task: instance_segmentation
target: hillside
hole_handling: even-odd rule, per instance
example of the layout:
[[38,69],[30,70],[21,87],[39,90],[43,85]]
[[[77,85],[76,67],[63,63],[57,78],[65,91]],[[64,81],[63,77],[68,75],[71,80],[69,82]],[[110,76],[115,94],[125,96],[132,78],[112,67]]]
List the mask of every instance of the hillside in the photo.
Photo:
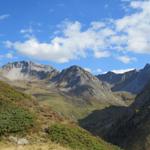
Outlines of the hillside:
[[150,132],[150,113],[149,109],[150,105],[150,83],[148,83],[140,94],[138,94],[135,100],[136,101],[132,103],[130,107],[109,107],[105,109],[101,110],[98,110],[94,112],[84,119],[80,121],[80,125],[83,127],[96,135],[98,135],[104,139],[110,142],[118,145],[122,147],[126,150],[149,150],[150,144],[150,138],[149,140]]
[[[119,105],[123,106],[127,104],[123,99],[123,97],[119,95],[115,95],[111,92],[110,87],[106,84],[100,81],[93,75],[89,72],[78,66],[72,66],[63,70],[60,72],[48,65],[43,65],[32,62],[24,61],[16,62],[9,63],[3,66],[1,70],[1,76],[0,74],[1,79],[5,81],[13,86],[20,91],[33,96],[38,100],[41,106],[45,105],[50,106],[53,111],[56,111],[61,114],[74,120],[84,117],[92,111],[96,109],[101,109],[113,104],[114,105]],[[10,78],[15,76],[18,78]]]
[[149,77],[150,71],[150,64],[146,64],[143,68],[137,71],[138,70],[134,70],[120,74],[118,74],[111,72],[106,73],[106,74],[96,76],[99,78],[99,79],[108,83],[111,84],[112,90],[113,91],[124,91],[129,92],[135,94],[137,94],[141,92],[146,85],[150,79],[150,75]]
[[[66,149],[75,149],[69,144],[67,139],[61,139],[59,135],[57,138],[58,131],[62,136],[66,136],[71,137],[72,135],[72,144],[78,146],[80,139],[76,137],[80,136],[81,139],[86,138],[82,142],[82,149],[84,150],[88,148],[88,146],[86,142],[95,144],[97,150],[107,150],[108,148],[114,150],[118,150],[119,148],[105,142],[98,138],[96,138],[89,133],[81,129],[76,125],[65,118],[52,111],[48,106],[40,106],[37,101],[36,101],[31,97],[16,90],[12,87],[5,83],[0,80],[0,104],[1,102],[0,109],[0,132],[1,140],[0,145],[4,150],[7,149],[18,147],[25,150],[33,149],[38,150],[40,146],[42,150],[46,150],[46,148],[57,149],[55,150]],[[25,146],[18,144],[22,141],[26,142]],[[35,146],[36,141],[39,145],[40,143],[39,147]],[[57,130],[55,130],[55,124],[57,124]],[[69,127],[73,125],[73,130]],[[59,141],[56,139],[59,138]],[[82,130],[82,134],[80,133]],[[91,144],[91,148],[93,147]]]
[[57,75],[52,80],[61,91],[67,93],[72,96],[81,97],[87,101],[91,102],[93,100],[97,100],[101,102],[102,103],[104,103],[113,104],[111,103],[118,104],[122,102],[119,99],[115,98],[107,85],[100,81],[94,76],[89,72],[85,70],[78,66],[72,66],[68,68],[63,70]]

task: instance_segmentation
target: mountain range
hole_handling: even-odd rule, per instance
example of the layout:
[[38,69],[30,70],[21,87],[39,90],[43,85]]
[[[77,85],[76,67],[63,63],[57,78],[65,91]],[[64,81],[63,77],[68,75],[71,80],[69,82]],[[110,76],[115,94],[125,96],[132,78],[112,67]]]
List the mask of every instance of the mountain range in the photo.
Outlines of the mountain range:
[[39,81],[48,83],[44,86],[52,86],[50,87],[57,90],[62,94],[63,94],[71,96],[75,96],[79,98],[82,98],[89,102],[92,100],[95,100],[100,101],[105,103],[118,104],[124,103],[115,97],[111,91],[111,90],[108,85],[103,82],[89,72],[78,66],[72,66],[68,68],[61,71],[61,72],[57,70],[52,67],[51,66],[38,64],[30,61],[20,61],[22,62],[17,62],[9,63],[3,66],[2,67],[0,71],[1,72],[1,76],[6,78],[15,83],[18,82],[18,83],[22,81],[27,82],[33,82],[33,81],[38,83]]
[[100,137],[109,142],[119,146],[126,150],[149,150],[150,144],[150,138],[149,140],[150,130],[149,126],[150,120],[149,116],[150,114],[150,64],[146,64],[144,68],[139,70],[132,70],[124,73],[118,74],[110,71],[106,74],[94,75],[79,66],[72,66],[61,71],[59,71],[52,66],[39,64],[29,61],[22,61],[16,62],[9,63],[1,67],[0,72],[0,79],[9,84],[18,91],[29,95],[38,101],[39,107],[45,108],[45,106],[49,107],[55,112],[62,116],[72,120],[77,123],[83,128],[95,135]]
[[[136,93],[136,96],[132,104],[127,107],[121,107],[111,106],[102,110],[97,110],[93,112],[85,118],[79,121],[81,126],[94,134],[104,138],[106,140],[114,144],[116,144],[126,150],[149,150],[150,144],[150,137],[149,139],[150,131],[150,117],[149,119],[150,113],[150,79],[149,81],[150,76],[149,72],[150,70],[150,66],[148,63],[144,68],[138,71],[134,70],[123,74],[117,74],[117,75],[111,72],[108,73],[104,75],[99,75],[98,77],[102,80],[112,85],[111,86],[112,91],[120,91],[124,90],[132,93],[132,92]],[[114,79],[116,82],[111,81]]]
[[132,93],[137,94],[143,90],[143,89],[146,85],[150,79],[150,64],[146,64],[144,68],[139,70],[131,70],[131,71],[120,74],[115,74],[115,73],[110,71],[108,73],[101,75],[96,76],[102,81],[104,81],[110,84],[111,86],[112,91],[126,91]]

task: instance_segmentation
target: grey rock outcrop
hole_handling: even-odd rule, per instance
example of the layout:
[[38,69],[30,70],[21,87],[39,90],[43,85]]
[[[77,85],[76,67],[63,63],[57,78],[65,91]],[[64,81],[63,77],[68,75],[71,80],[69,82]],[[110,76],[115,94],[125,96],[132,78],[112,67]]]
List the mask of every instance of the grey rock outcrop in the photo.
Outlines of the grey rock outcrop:
[[30,61],[19,61],[21,62],[17,62],[9,63],[3,66],[1,70],[2,75],[7,78],[11,80],[25,80],[38,79],[42,80],[47,78],[51,78],[57,74],[58,72],[57,70],[52,67],[51,66],[38,64]]
[[111,84],[112,90],[113,91],[125,91],[130,92],[134,94],[137,94],[141,92],[146,85],[150,79],[150,64],[146,64],[146,66],[142,69],[138,71],[134,70],[121,74],[116,74],[112,72],[108,72],[108,73],[101,75],[96,76],[102,81],[104,81],[110,84]]
[[115,98],[110,89],[106,84],[94,76],[89,72],[78,66],[72,66],[69,68],[65,69],[56,76],[52,80],[57,87],[62,91],[71,95],[76,95],[74,96],[82,97],[89,100],[90,99],[94,99],[105,102],[109,102],[111,103],[116,102],[116,104],[118,100],[118,102],[122,102]]

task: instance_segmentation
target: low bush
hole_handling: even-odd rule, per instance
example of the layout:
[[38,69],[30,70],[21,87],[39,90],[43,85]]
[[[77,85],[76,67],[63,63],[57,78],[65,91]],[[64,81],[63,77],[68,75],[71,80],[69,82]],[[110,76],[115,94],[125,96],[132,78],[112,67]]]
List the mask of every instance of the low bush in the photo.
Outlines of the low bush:
[[9,133],[14,133],[24,131],[33,126],[34,124],[34,118],[32,114],[22,108],[17,107],[12,104],[4,103],[0,101],[0,135],[6,134]]
[[91,135],[91,134],[84,130],[78,127],[74,126],[59,124],[54,124],[47,130],[49,138],[51,139],[51,141],[62,144],[64,146],[66,146],[76,150],[118,150],[120,149],[107,143],[102,140]]

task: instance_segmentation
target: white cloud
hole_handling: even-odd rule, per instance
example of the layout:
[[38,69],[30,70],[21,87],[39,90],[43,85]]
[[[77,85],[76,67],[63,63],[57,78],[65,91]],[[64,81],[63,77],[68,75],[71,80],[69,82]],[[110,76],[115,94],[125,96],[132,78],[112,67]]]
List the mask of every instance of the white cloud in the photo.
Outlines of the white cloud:
[[135,57],[131,57],[124,55],[126,56],[120,56],[116,57],[118,60],[126,64],[130,63],[131,62],[136,60],[136,58]]
[[128,16],[126,16],[118,20],[115,20],[116,30],[122,34],[118,36],[121,37],[123,36],[127,39],[125,40],[120,43],[124,44],[124,49],[136,53],[150,53],[150,19],[147,18],[150,18],[150,1],[133,1],[130,3],[130,7],[136,10],[137,10],[137,12]]
[[88,52],[92,52],[95,57],[98,58],[104,57],[108,57],[110,54],[109,52],[105,50],[105,46],[107,42],[108,41],[104,38],[107,36],[111,36],[113,33],[113,31],[109,29],[100,30],[98,31],[94,30],[92,26],[86,30],[82,30],[82,26],[81,23],[77,22],[67,22],[63,28],[62,31],[62,36],[56,36],[49,42],[41,42],[36,39],[31,37],[27,40],[23,42],[18,41],[16,42],[6,41],[5,43],[8,48],[12,48],[25,55],[38,59],[54,61],[56,62],[63,63],[67,62],[73,59],[77,59],[82,57],[86,57],[86,56]]
[[102,73],[102,69],[98,68],[96,69],[96,73]]
[[120,74],[134,70],[134,68],[127,68],[129,69],[123,69],[113,70],[111,71],[117,74]]
[[15,58],[14,57],[12,53],[8,53],[4,56],[6,56],[6,58],[11,59]]
[[7,14],[2,14],[4,15],[0,15],[0,20],[3,20],[9,17],[11,15]]
[[[57,35],[54,35],[54,38],[48,42],[40,42],[37,38],[29,37],[26,41],[22,42],[19,41],[15,42],[7,41],[6,45],[13,49],[17,50],[18,52],[28,56],[33,57],[37,59],[53,61],[60,63],[64,63],[74,59],[77,59],[85,57],[90,54],[96,58],[108,57],[112,55],[112,53],[116,53],[122,55],[117,59],[124,63],[128,63],[132,61],[136,60],[136,58],[130,58],[127,53],[129,52],[136,53],[150,54],[150,8],[150,0],[146,1],[129,1],[130,8],[136,10],[131,14],[123,17],[119,19],[112,19],[103,21],[95,21],[91,22],[89,28],[83,28],[83,25],[79,21],[71,22],[65,22],[61,27]],[[27,30],[20,31],[23,33],[27,32]],[[125,52],[126,56],[121,56],[125,54]]]
[[5,53],[7,54],[2,54],[0,55],[0,59],[7,58],[7,59],[11,59],[15,58],[13,54],[11,53]]
[[24,34],[29,33],[27,34],[32,34],[33,33],[33,29],[30,27],[28,28],[22,29],[21,28],[20,33]]
[[23,34],[24,37],[27,38],[33,38],[34,37],[33,34],[34,31],[32,27],[28,27],[30,28],[25,28],[20,30],[20,33]]
[[110,52],[106,51],[96,51],[95,50],[94,55],[96,58],[100,58],[109,57],[110,56]]

